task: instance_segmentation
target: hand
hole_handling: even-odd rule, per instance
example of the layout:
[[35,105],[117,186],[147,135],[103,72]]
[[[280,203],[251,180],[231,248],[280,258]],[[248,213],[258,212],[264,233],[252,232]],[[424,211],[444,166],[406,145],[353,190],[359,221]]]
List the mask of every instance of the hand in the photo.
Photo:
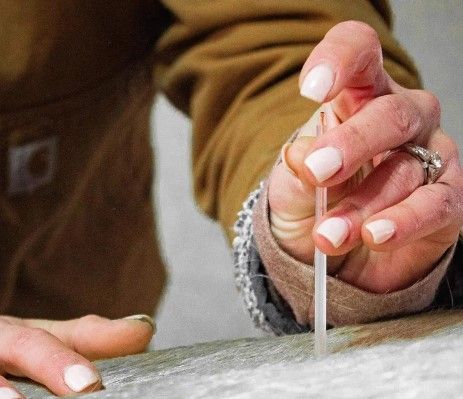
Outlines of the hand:
[[[315,245],[328,255],[328,272],[351,284],[370,292],[383,293],[406,288],[427,275],[446,250],[456,241],[463,222],[463,176],[455,143],[440,127],[440,108],[438,100],[428,92],[403,88],[393,81],[383,68],[381,46],[375,31],[366,24],[350,20],[333,27],[313,51],[303,67],[300,78],[301,94],[320,102],[330,102],[326,106],[330,130],[324,135],[315,139],[315,116],[309,121],[293,144],[285,148],[287,167],[281,163],[271,173],[269,183],[269,202],[272,231],[280,246],[292,256],[311,265]],[[402,151],[395,152],[385,158],[385,153],[407,142],[412,142],[439,153],[444,161],[443,173],[435,184],[424,185],[425,173],[417,159]],[[319,224],[314,226],[314,186],[328,187],[329,209]]]
[[30,320],[4,316],[0,316],[0,397],[10,399],[23,398],[3,376],[8,375],[27,377],[47,387],[56,395],[66,395],[97,390],[102,388],[102,382],[98,372],[90,360],[128,355],[144,351],[155,331],[151,319],[145,316],[141,319],[129,319],[111,320],[92,315],[68,321]]

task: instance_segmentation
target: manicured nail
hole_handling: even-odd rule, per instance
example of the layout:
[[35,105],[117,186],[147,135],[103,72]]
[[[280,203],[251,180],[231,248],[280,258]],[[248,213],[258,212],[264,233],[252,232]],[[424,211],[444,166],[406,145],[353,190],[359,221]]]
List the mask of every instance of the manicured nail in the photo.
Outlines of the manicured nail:
[[303,96],[318,102],[323,102],[331,88],[334,82],[334,73],[330,65],[326,64],[320,64],[311,69],[304,79],[301,86],[300,90],[300,94]]
[[383,219],[379,219],[365,225],[365,228],[372,234],[373,240],[375,244],[380,244],[385,242],[391,238],[394,234],[396,229],[394,224],[391,220]]
[[156,329],[156,325],[154,321],[150,316],[143,314],[137,314],[135,315],[128,316],[122,319],[125,320],[134,320],[144,322],[150,325],[154,331]]
[[332,147],[325,147],[315,151],[308,156],[305,160],[305,164],[319,182],[323,182],[335,174],[342,166],[342,152],[338,148]]
[[337,248],[344,242],[347,237],[349,233],[349,226],[347,222],[343,218],[337,217],[332,217],[322,222],[317,229],[317,233],[321,235],[331,242],[334,247]]
[[13,389],[9,387],[0,387],[0,399],[22,399],[22,397],[18,392]]
[[82,392],[87,388],[99,382],[99,378],[94,371],[89,368],[81,364],[77,364],[67,367],[64,372],[64,380],[66,384],[72,391],[77,392]]

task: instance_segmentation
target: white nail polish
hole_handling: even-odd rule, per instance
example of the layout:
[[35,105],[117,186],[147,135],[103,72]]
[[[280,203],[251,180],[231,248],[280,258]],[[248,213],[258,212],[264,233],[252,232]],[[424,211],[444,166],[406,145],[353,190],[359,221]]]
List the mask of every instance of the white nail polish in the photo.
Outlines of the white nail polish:
[[21,399],[22,397],[18,392],[13,389],[9,387],[0,387],[0,399]]
[[301,95],[308,98],[321,103],[326,97],[332,86],[334,82],[334,74],[333,70],[330,65],[326,64],[320,64],[311,69],[304,79],[301,86],[300,91]]
[[337,217],[333,217],[328,219],[321,223],[317,229],[317,233],[321,235],[331,242],[334,247],[337,248],[344,242],[347,237],[349,233],[349,226],[347,222],[343,218]]
[[342,166],[342,154],[340,150],[334,147],[324,147],[313,152],[306,158],[304,162],[305,164],[319,182],[323,182],[335,174]]
[[383,219],[379,219],[365,225],[365,228],[372,234],[373,240],[375,244],[380,244],[385,242],[391,238],[394,234],[396,229],[394,224],[391,220]]
[[94,371],[89,368],[81,364],[77,364],[67,367],[64,372],[64,380],[66,384],[72,391],[77,392],[81,392],[88,387],[98,382],[99,378]]

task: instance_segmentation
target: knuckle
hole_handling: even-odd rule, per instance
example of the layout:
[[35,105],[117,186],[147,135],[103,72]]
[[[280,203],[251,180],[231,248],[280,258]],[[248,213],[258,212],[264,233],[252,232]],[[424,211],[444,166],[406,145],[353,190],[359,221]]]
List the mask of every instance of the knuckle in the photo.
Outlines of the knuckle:
[[458,170],[461,175],[461,170],[460,155],[458,145],[454,139],[449,136],[444,135],[443,143],[445,147],[446,155],[445,155],[447,159],[444,159],[444,168],[447,169],[450,165],[454,166],[456,170]]
[[366,37],[367,37],[369,41],[379,43],[379,37],[375,29],[368,24],[364,22],[353,20],[349,20],[347,21],[341,22],[338,26],[343,29],[347,29],[356,33],[356,35],[361,34]]
[[88,330],[89,326],[92,326],[100,324],[104,320],[106,320],[102,317],[94,314],[90,314],[82,317],[78,319],[76,324],[73,329],[71,333],[73,337],[77,336],[78,335],[83,331],[84,331]]
[[337,208],[345,210],[348,214],[357,214],[360,220],[366,220],[371,213],[371,212],[367,204],[360,198],[354,195],[345,198],[338,204]]
[[337,135],[337,139],[340,143],[338,144],[347,144],[343,142],[348,142],[360,134],[360,130],[358,126],[356,124],[349,120],[348,120],[342,124],[338,129]]
[[442,144],[449,153],[449,157],[458,157],[459,153],[459,149],[456,140],[450,136],[446,134],[442,134],[441,139],[442,140]]
[[421,230],[423,226],[424,222],[420,216],[417,212],[415,208],[408,203],[399,203],[397,206],[401,213],[399,214],[406,215],[406,222],[411,232],[415,232]]
[[348,196],[350,197],[346,197],[340,201],[337,207],[340,208],[345,209],[349,209],[347,210],[352,211],[360,213],[364,210],[363,204],[361,204],[359,200],[354,196]]
[[48,357],[50,364],[60,365],[67,364],[77,363],[81,363],[83,360],[78,354],[65,347],[55,350],[49,353]]
[[398,154],[399,159],[395,159],[392,165],[392,169],[390,176],[391,177],[390,182],[393,185],[396,192],[401,193],[405,192],[409,194],[419,185],[423,184],[424,172],[422,167],[412,155],[410,155],[402,152]]
[[455,139],[450,136],[440,129],[436,135],[431,135],[431,140],[432,148],[437,151],[443,160],[443,171],[442,175],[446,175],[448,177],[454,177],[463,176],[462,167],[460,161],[460,156],[459,147]]
[[[452,216],[453,211],[455,203],[455,198],[457,193],[450,190],[447,185],[439,184],[441,185],[434,185],[434,187],[424,186],[422,187],[427,193],[428,198],[431,203],[435,204],[433,214],[431,215],[433,219],[439,222],[443,222]],[[435,189],[439,186],[443,188],[438,190]]]
[[440,129],[439,140],[439,145],[445,152],[447,157],[450,158],[458,158],[459,154],[458,145],[455,139],[447,134],[441,130]]
[[345,157],[344,161],[347,168],[358,168],[363,161],[365,161],[365,156],[372,157],[374,151],[371,145],[371,141],[361,127],[357,126],[353,121],[345,121],[339,129],[336,138],[337,146],[343,149]]
[[21,348],[28,347],[32,345],[36,345],[37,342],[41,342],[49,337],[49,333],[42,329],[38,328],[31,328],[19,327],[17,330],[14,344],[16,347]]
[[22,363],[25,358],[30,351],[30,349],[39,346],[43,347],[45,339],[48,339],[49,334],[45,331],[39,328],[16,327],[13,335],[9,353],[8,358],[9,363],[13,364],[13,365]]
[[104,320],[104,318],[100,316],[94,314],[90,314],[84,316],[79,319],[79,322],[83,324],[91,324],[98,323]]
[[429,112],[432,119],[434,121],[438,123],[440,121],[441,115],[441,105],[439,100],[436,95],[429,91],[424,90],[423,89],[422,94],[424,97],[424,101],[427,103]]
[[406,99],[400,95],[388,95],[380,98],[384,111],[386,119],[390,122],[395,130],[395,132],[407,139],[416,134],[421,124],[421,116],[414,107],[411,102],[406,101]]
[[[448,194],[440,194],[438,199],[440,206],[437,207],[437,220],[441,221],[445,221],[449,216],[451,216],[453,208],[453,196]],[[448,191],[445,192],[448,193]]]
[[381,43],[378,34],[375,29],[366,23],[349,19],[348,21],[344,21],[336,25],[327,32],[326,38],[335,40],[337,43],[342,42],[344,46],[352,47],[358,50],[362,49],[367,53],[381,58]]

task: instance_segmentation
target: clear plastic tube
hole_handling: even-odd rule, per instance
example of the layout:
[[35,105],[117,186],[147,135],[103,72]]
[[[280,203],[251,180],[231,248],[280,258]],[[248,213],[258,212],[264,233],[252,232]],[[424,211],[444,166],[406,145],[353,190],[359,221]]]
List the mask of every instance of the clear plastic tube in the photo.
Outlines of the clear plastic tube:
[[[326,286],[327,264],[327,256],[315,246],[314,260],[315,274],[315,318],[314,322],[315,334],[315,356],[320,357],[326,354],[327,350],[326,317]],[[326,212],[327,208],[327,188],[316,187],[315,200],[315,222],[316,224]],[[321,112],[319,122],[317,126],[317,137],[325,133],[325,117],[324,112]]]

